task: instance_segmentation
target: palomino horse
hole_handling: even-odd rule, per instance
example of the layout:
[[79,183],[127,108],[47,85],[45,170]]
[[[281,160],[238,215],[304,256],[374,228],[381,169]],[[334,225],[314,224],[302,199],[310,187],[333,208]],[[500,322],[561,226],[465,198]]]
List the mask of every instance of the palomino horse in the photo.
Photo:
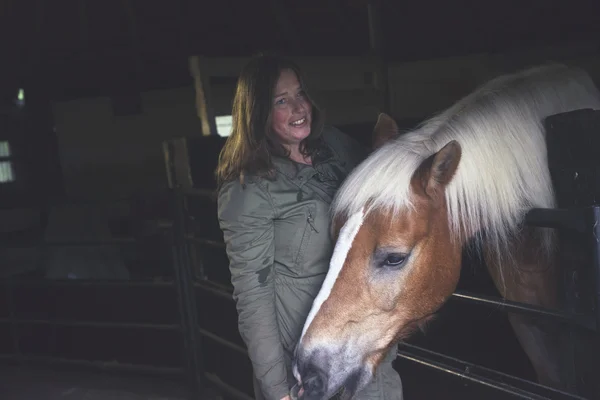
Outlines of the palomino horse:
[[[295,355],[294,373],[305,399],[325,399],[344,388],[344,398],[350,398],[368,384],[376,368],[390,347],[419,328],[438,311],[456,289],[460,274],[463,248],[469,241],[477,243],[497,288],[504,298],[550,308],[557,307],[557,267],[553,261],[555,237],[551,229],[528,228],[523,223],[525,213],[532,208],[554,208],[555,202],[547,160],[543,119],[550,115],[585,108],[600,109],[600,94],[589,76],[583,70],[551,64],[495,78],[411,132],[398,136],[396,124],[388,116],[381,115],[375,128],[377,148],[345,180],[332,205],[332,233],[336,241],[327,276],[307,318]],[[557,358],[551,356],[557,344],[528,318],[510,314],[510,321],[537,374],[540,383],[560,387]]]

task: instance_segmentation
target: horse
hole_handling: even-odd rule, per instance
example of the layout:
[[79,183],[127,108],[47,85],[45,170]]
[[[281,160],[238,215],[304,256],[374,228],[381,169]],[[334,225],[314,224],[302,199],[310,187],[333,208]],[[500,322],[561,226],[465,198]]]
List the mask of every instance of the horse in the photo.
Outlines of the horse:
[[[294,353],[293,372],[303,399],[327,399],[341,390],[343,399],[350,399],[370,382],[377,367],[391,347],[425,326],[454,292],[459,280],[464,249],[470,243],[485,264],[501,297],[552,309],[558,307],[557,235],[552,229],[528,227],[523,221],[530,208],[554,208],[555,199],[547,158],[544,118],[551,115],[585,108],[600,109],[600,94],[589,75],[582,69],[561,64],[548,64],[532,67],[496,77],[410,131],[401,134],[391,117],[381,113],[374,128],[374,149],[349,175],[342,184],[331,206],[331,233],[335,243],[328,272],[309,312]],[[556,339],[533,320],[517,314],[509,314],[510,323],[534,369],[539,383],[554,387],[561,387]]]

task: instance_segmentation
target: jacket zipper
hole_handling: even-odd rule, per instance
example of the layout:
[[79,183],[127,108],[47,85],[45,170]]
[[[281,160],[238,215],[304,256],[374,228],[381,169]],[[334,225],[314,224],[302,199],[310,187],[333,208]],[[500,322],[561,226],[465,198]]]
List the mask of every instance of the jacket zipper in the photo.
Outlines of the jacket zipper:
[[317,233],[319,233],[319,232],[316,228],[314,224],[314,220],[311,211],[309,211],[309,215],[307,219],[307,221],[313,230]]

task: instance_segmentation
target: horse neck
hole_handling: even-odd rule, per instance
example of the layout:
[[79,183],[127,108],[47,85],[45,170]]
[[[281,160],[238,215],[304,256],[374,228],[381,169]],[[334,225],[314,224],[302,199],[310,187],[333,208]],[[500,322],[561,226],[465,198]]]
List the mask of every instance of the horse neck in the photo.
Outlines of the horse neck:
[[521,231],[519,236],[513,239],[505,250],[509,257],[498,257],[496,246],[483,244],[485,264],[501,296],[509,300],[551,308],[555,308],[559,302],[557,289],[558,285],[557,262],[557,252],[554,246],[555,240],[553,232],[547,229],[524,227]]

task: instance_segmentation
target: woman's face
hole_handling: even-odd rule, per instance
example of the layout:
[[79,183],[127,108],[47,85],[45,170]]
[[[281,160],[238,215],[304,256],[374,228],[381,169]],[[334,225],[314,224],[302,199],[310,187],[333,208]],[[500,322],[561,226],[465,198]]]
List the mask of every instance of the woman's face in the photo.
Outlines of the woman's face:
[[278,79],[274,92],[272,111],[272,129],[279,141],[285,146],[296,146],[311,133],[311,117],[312,107],[303,90],[296,75],[292,70],[287,69],[282,71]]

